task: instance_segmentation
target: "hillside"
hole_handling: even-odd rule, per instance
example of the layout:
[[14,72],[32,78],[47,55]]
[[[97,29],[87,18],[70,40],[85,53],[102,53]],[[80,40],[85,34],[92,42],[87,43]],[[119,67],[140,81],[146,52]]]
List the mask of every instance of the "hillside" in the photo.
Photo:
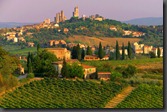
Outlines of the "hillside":
[[75,36],[67,38],[68,39],[64,39],[67,41],[74,42],[76,42],[84,44],[91,46],[96,45],[94,46],[98,46],[100,41],[104,46],[109,45],[113,47],[115,47],[116,42],[117,40],[120,45],[121,46],[123,42],[126,47],[128,45],[128,41],[131,43],[138,42],[143,39],[139,38],[120,38],[122,37],[118,38],[104,37],[97,37],[99,38],[95,37],[83,36],[76,35],[78,36],[75,35]]
[[146,26],[155,25],[163,25],[163,17],[150,17],[146,18],[139,18],[126,21],[121,21],[128,24],[137,25],[148,25]]

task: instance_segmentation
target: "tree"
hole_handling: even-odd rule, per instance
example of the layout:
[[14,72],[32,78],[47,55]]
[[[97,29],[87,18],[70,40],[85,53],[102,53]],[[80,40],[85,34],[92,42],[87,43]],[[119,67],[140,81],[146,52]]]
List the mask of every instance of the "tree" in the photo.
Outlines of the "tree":
[[122,45],[122,60],[126,59],[125,58],[125,53],[124,42]]
[[132,50],[130,42],[128,42],[128,58],[131,59],[132,57]]
[[130,78],[131,77],[135,75],[133,74],[135,74],[137,70],[135,66],[129,65],[128,66],[122,73],[123,77],[126,78]]
[[116,60],[119,60],[120,59],[120,55],[119,48],[118,41],[116,41]]
[[75,45],[72,49],[72,54],[71,52],[72,58],[73,59],[77,59],[77,47]]
[[92,55],[92,51],[90,47],[88,45],[86,53],[88,55]]
[[27,59],[27,65],[28,73],[32,73],[33,69],[32,71],[32,55],[29,51]]
[[61,75],[64,77],[68,77],[69,73],[68,75],[68,68],[65,58],[63,60],[63,66],[61,70]]
[[80,60],[81,60],[81,49],[79,43],[77,46],[77,50],[76,48],[77,52],[76,50],[77,54],[77,59]]
[[56,56],[52,53],[51,53],[46,50],[43,50],[39,52],[39,55],[34,55],[33,57],[33,61],[32,63],[33,67],[33,71],[35,75],[36,76],[45,77],[43,76],[48,77],[54,77],[52,76],[56,75],[56,71],[53,65],[52,66],[52,62],[54,62],[58,60]]
[[37,55],[39,52],[40,48],[40,44],[38,44],[37,47]]
[[150,58],[156,58],[156,57],[155,53],[151,51],[150,53],[149,51]]
[[160,53],[161,55],[160,48],[158,47],[157,55],[159,59],[160,57]]
[[85,55],[85,51],[82,47],[82,59],[84,59]]
[[104,56],[104,53],[101,42],[99,44],[98,55],[101,60]]

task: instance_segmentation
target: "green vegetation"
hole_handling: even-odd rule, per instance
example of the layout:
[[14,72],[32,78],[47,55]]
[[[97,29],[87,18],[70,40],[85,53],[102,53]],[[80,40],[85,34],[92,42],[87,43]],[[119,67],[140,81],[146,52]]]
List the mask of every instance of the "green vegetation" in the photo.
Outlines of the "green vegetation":
[[103,108],[110,99],[112,98],[123,89],[126,85],[127,84],[118,84],[111,82],[105,82],[102,84],[95,83],[90,81],[78,81],[80,80],[74,81],[70,80],[52,79],[46,79],[39,81],[35,81],[18,88],[14,91],[4,95],[0,100],[0,107],[3,108]]
[[[162,67],[163,62],[163,58],[147,58],[149,59],[145,58],[147,59],[141,59],[125,60],[117,60],[101,61],[84,61],[81,63],[97,67],[97,70],[100,71],[110,71],[114,69],[115,67],[119,66],[123,66],[132,65],[137,67],[138,70],[138,67],[147,66],[149,67],[150,66],[152,67],[149,69],[155,69],[155,70],[159,68],[161,65]],[[139,71],[139,72],[143,72],[144,71],[144,69],[148,70],[148,69],[143,67],[142,69],[143,71]]]
[[104,52],[101,42],[99,43],[98,56],[101,60],[104,56]]
[[117,40],[116,43],[116,48],[115,46],[116,52],[115,51],[116,54],[116,60],[119,60],[120,58],[119,45]]
[[9,50],[10,54],[14,55],[18,55],[27,56],[28,52],[35,53],[36,51],[36,47],[31,47],[33,48],[29,48],[19,49]]
[[84,72],[82,66],[79,66],[78,63],[73,63],[72,65],[67,63],[64,58],[63,62],[63,66],[61,71],[61,75],[66,78],[76,78],[74,77],[83,78],[84,76]]
[[119,104],[118,104],[116,108],[163,108],[163,87],[161,86],[153,85],[143,84],[139,86],[136,90],[132,91],[132,92],[124,101]]

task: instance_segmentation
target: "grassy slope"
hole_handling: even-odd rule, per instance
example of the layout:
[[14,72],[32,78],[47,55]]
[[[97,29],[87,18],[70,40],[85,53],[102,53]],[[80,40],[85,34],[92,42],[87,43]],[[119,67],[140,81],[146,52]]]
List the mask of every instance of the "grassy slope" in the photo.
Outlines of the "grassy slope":
[[128,41],[132,42],[130,43],[138,42],[142,39],[140,38],[120,38],[122,37],[118,38],[115,38],[111,37],[113,38],[109,37],[111,38],[107,37],[109,38],[105,37],[98,37],[100,38],[95,37],[81,36],[79,36],[75,35],[75,36],[67,38],[66,40],[70,41],[71,42],[78,42],[92,46],[93,45],[99,46],[99,42],[101,42],[103,46],[109,45],[115,47],[116,42],[117,40],[120,45],[121,46],[123,42],[125,46],[128,45]]
[[104,68],[114,68],[118,66],[126,66],[130,64],[130,65],[134,65],[135,66],[139,69],[163,69],[163,58],[147,58],[149,59],[144,59],[128,60],[118,60],[102,61],[83,61],[82,63],[90,65],[97,67],[97,70],[99,67],[99,70],[104,70]]

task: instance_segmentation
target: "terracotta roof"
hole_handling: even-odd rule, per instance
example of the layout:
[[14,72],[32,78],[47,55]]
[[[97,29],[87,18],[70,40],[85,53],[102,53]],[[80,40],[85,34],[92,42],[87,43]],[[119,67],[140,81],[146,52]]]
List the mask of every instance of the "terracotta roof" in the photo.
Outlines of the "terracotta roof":
[[81,66],[84,68],[96,68],[96,67],[83,64]]
[[98,72],[98,75],[102,75],[105,74],[103,75],[107,74],[111,74],[111,72]]
[[[66,60],[67,63],[81,63],[76,59],[69,59],[71,60]],[[58,61],[56,62],[52,62],[52,64],[63,64],[63,61]]]
[[98,56],[94,55],[85,55],[85,57],[93,57],[98,58]]

